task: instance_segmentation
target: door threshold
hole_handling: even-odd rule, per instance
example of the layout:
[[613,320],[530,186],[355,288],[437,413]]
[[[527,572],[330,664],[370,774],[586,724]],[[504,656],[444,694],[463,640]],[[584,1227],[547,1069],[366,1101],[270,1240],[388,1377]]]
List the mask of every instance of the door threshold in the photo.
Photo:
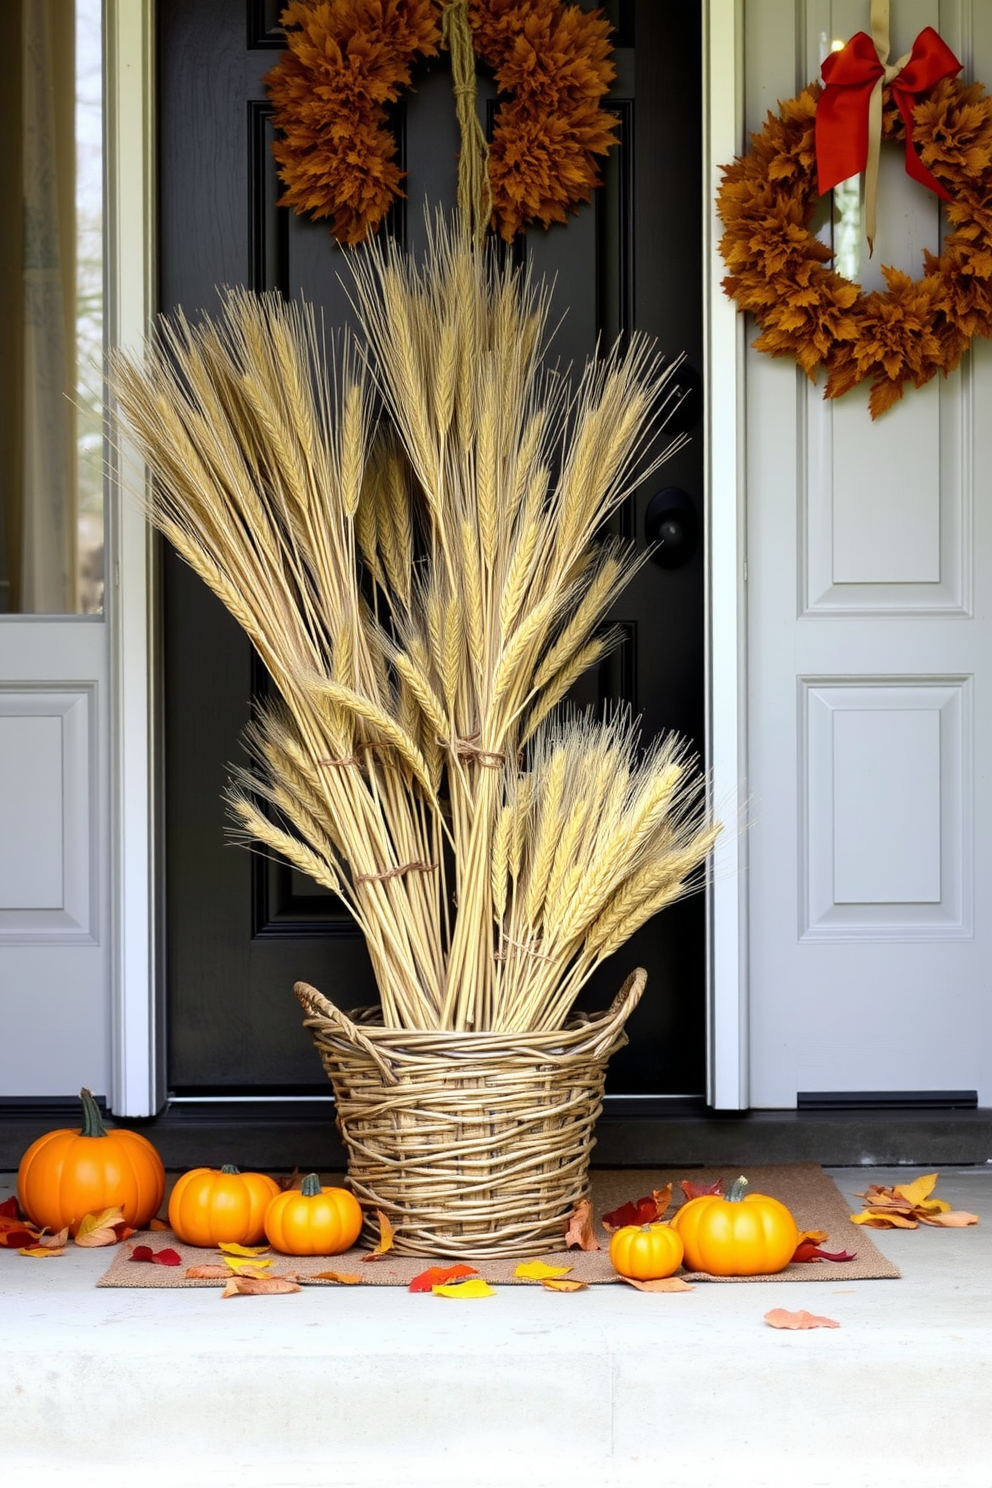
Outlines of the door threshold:
[[[932,1110],[850,1109],[837,1111],[762,1110],[716,1113],[698,1101],[668,1101],[663,1098],[619,1097],[609,1101],[597,1125],[592,1164],[597,1167],[707,1167],[743,1170],[750,1164],[817,1162],[829,1167],[920,1165],[934,1168],[992,1164],[992,1108]],[[155,1143],[167,1168],[174,1170],[235,1162],[239,1167],[281,1172],[314,1170],[325,1173],[344,1169],[345,1156],[329,1099],[294,1101],[182,1101],[171,1104],[155,1119],[116,1122],[142,1132]],[[31,1140],[55,1127],[78,1127],[78,1101],[57,1100],[0,1103],[0,1169],[15,1169]]]

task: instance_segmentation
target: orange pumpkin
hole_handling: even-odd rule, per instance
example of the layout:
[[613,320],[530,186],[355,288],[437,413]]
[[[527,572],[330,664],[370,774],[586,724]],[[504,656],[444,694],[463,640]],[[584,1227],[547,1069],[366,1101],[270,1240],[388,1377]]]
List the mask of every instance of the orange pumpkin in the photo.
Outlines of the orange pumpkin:
[[234,1166],[226,1165],[219,1169],[201,1168],[190,1170],[177,1181],[170,1197],[168,1212],[169,1224],[179,1239],[189,1244],[209,1248],[222,1243],[257,1244],[264,1239],[264,1213],[269,1202],[280,1192],[279,1185],[268,1175],[252,1172],[242,1173]]
[[19,1204],[34,1224],[57,1231],[67,1226],[74,1236],[85,1215],[120,1205],[127,1225],[136,1229],[144,1228],[160,1207],[165,1191],[165,1171],[155,1147],[144,1136],[121,1127],[107,1131],[91,1092],[85,1087],[81,1091],[82,1125],[79,1129],[56,1129],[38,1138],[26,1151],[18,1169],[17,1186]]
[[337,1187],[322,1188],[316,1174],[309,1174],[303,1181],[301,1189],[280,1193],[269,1205],[265,1214],[265,1233],[271,1245],[278,1251],[292,1255],[335,1255],[348,1249],[357,1241],[363,1222],[362,1210],[350,1191]]
[[610,1240],[609,1259],[620,1276],[642,1281],[663,1278],[673,1275],[683,1260],[683,1241],[669,1223],[657,1223],[624,1226],[614,1233]]
[[736,1180],[726,1198],[707,1194],[690,1200],[676,1212],[671,1224],[682,1239],[686,1264],[690,1269],[715,1275],[738,1276],[778,1273],[790,1262],[798,1243],[798,1231],[794,1219],[785,1205],[771,1196],[747,1193],[747,1180],[742,1176]]

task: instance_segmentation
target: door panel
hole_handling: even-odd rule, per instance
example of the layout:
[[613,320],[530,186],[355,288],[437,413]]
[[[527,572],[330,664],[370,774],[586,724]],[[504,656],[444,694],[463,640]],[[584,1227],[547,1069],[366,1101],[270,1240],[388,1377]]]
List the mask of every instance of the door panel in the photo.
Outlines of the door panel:
[[102,1095],[110,1085],[109,928],[109,836],[106,811],[108,759],[106,628],[102,618],[8,617],[0,621],[0,1028],[0,1097],[76,1095],[84,1082]]
[[[266,681],[241,633],[205,588],[170,552],[164,562],[169,1083],[175,1091],[326,1088],[291,992],[294,979],[309,979],[345,1008],[375,1000],[365,945],[335,900],[288,869],[226,845],[222,791],[231,763],[241,760],[240,734]],[[274,207],[279,189],[269,151],[271,128],[262,79],[275,60],[266,8],[237,0],[172,0],[160,9],[161,307],[216,308],[218,285],[244,283],[316,301],[330,327],[348,319],[343,255],[325,229]],[[657,337],[666,352],[701,360],[700,149],[698,132],[683,125],[700,114],[699,6],[639,2],[616,5],[618,77],[612,100],[621,121],[622,146],[610,155],[604,189],[563,228],[529,233],[523,249],[537,273],[556,275],[552,323],[569,310],[552,348],[557,360],[577,363],[633,325]],[[586,1000],[602,1006],[636,963],[648,967],[651,990],[631,1024],[632,1044],[613,1062],[612,1092],[701,1094],[705,1085],[704,912],[699,898],[666,912],[604,968]],[[690,561],[676,570],[648,564],[616,608],[629,643],[577,691],[582,704],[625,698],[643,715],[645,735],[673,727],[701,744],[703,733],[703,564],[701,545]],[[410,198],[393,212],[389,227],[414,247],[423,237],[423,202],[453,206],[457,139],[447,60],[420,70],[395,119]],[[644,511],[658,486],[683,486],[701,513],[702,451],[698,438],[637,493],[621,517],[625,529],[643,541]],[[481,78],[484,105],[492,113],[491,81]],[[665,144],[679,129],[679,151]]]

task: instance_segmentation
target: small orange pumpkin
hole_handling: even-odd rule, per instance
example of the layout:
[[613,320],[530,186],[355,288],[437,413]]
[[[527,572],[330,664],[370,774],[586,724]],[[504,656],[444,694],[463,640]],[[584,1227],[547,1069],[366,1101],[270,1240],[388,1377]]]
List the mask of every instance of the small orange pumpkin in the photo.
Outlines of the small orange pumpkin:
[[335,1255],[348,1249],[358,1240],[364,1217],[358,1202],[348,1190],[338,1187],[322,1188],[316,1173],[304,1177],[301,1189],[281,1193],[270,1202],[265,1214],[265,1233],[271,1245],[278,1251],[292,1255]]
[[190,1170],[177,1181],[170,1197],[168,1212],[169,1224],[180,1240],[201,1247],[212,1247],[222,1243],[257,1244],[264,1239],[264,1213],[269,1202],[280,1192],[279,1185],[268,1175],[252,1172],[242,1173],[234,1166],[226,1165],[219,1169],[201,1168]]
[[790,1262],[798,1243],[798,1230],[792,1215],[785,1205],[770,1196],[747,1193],[747,1180],[742,1176],[736,1180],[726,1198],[706,1194],[689,1201],[676,1212],[671,1223],[682,1239],[686,1264],[690,1269],[715,1275],[738,1276],[778,1273]]
[[107,1130],[89,1088],[80,1091],[82,1106],[82,1128],[60,1129],[45,1133],[29,1146],[18,1167],[17,1186],[19,1204],[34,1224],[57,1232],[67,1226],[74,1236],[84,1216],[114,1206],[121,1207],[127,1225],[136,1229],[145,1227],[158,1210],[165,1193],[165,1171],[155,1147],[141,1134],[122,1128]]
[[609,1258],[618,1274],[627,1278],[644,1281],[672,1276],[683,1260],[683,1241],[669,1223],[656,1223],[625,1226],[617,1230],[610,1239]]

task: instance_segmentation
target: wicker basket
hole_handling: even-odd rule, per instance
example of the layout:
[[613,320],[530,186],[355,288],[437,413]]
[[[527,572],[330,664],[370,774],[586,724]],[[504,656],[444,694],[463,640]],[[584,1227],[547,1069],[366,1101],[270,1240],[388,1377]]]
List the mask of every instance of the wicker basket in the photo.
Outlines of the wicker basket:
[[578,1015],[565,1030],[519,1035],[417,1031],[382,1027],[371,1010],[348,1017],[305,982],[294,987],[335,1092],[338,1125],[347,1149],[349,1183],[367,1212],[381,1208],[394,1224],[396,1253],[450,1258],[531,1256],[561,1247],[566,1217],[588,1190],[588,1167],[610,1054],[627,1043],[623,1025],[644,991],[646,972],[633,971],[606,1014]]

